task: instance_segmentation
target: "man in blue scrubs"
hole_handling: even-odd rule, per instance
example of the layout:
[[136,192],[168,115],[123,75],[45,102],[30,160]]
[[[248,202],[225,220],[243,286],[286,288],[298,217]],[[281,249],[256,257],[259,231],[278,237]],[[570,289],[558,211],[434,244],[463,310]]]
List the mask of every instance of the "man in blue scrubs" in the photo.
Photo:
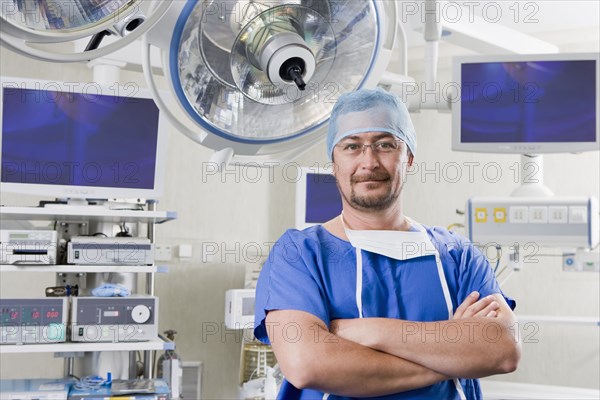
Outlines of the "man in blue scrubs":
[[402,399],[480,399],[482,395],[477,378],[514,371],[521,356],[513,301],[503,295],[488,262],[481,252],[462,237],[444,229],[424,226],[404,215],[401,195],[407,172],[416,153],[416,135],[406,107],[394,96],[381,90],[361,90],[341,96],[333,110],[328,133],[328,150],[343,202],[343,213],[327,223],[300,231],[289,230],[278,240],[262,270],[257,286],[255,335],[259,340],[271,344],[285,377],[279,395],[280,399],[369,398]]

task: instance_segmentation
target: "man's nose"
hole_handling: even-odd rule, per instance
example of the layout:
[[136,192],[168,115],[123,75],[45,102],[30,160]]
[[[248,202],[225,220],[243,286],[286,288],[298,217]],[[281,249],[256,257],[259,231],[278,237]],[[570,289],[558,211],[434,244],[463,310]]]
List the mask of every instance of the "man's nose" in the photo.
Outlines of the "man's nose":
[[378,153],[374,150],[372,146],[364,146],[362,154],[359,156],[360,158],[361,165],[365,168],[371,169],[375,168],[379,166],[379,157]]

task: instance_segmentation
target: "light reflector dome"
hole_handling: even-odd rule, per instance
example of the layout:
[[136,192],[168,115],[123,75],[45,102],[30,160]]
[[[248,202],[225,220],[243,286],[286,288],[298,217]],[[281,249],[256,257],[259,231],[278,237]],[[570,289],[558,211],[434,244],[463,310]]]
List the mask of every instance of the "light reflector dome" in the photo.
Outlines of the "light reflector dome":
[[92,28],[115,19],[115,15],[126,13],[128,8],[136,7],[135,2],[124,0],[97,0],[93,1],[85,0],[53,1],[23,0],[2,0],[2,13],[8,22],[24,30],[34,30],[40,33],[53,32],[67,33],[80,31],[85,29]]
[[[173,34],[170,56],[170,73],[173,87],[182,106],[191,118],[205,130],[229,141],[252,144],[269,144],[292,139],[313,132],[325,123],[338,96],[361,86],[376,60],[380,37],[380,18],[375,2],[366,0],[340,1],[304,1],[254,2],[221,0],[210,2],[189,2],[183,7]],[[278,26],[288,33],[290,25],[314,57],[315,69],[303,92],[292,81],[285,84],[274,83],[268,76],[268,72],[260,69],[260,54],[251,54],[252,40],[261,40],[252,35],[262,34],[274,36]],[[249,17],[248,9],[255,13]]]
[[[256,17],[242,29],[233,46],[231,57],[231,69],[237,88],[249,98],[260,103],[274,105],[294,102],[305,96],[309,96],[321,86],[331,70],[335,58],[336,38],[332,28],[324,16],[310,8],[294,5],[284,5],[267,10]],[[289,69],[297,68],[303,87],[290,76]]]
[[[26,56],[52,62],[67,62],[86,61],[107,55],[132,42],[155,24],[172,5],[171,1],[156,0],[156,7],[154,1],[144,0],[0,0],[0,44],[16,52]],[[90,37],[89,45],[85,50],[60,52],[52,44],[69,42]],[[114,34],[118,39],[98,48],[102,37]]]

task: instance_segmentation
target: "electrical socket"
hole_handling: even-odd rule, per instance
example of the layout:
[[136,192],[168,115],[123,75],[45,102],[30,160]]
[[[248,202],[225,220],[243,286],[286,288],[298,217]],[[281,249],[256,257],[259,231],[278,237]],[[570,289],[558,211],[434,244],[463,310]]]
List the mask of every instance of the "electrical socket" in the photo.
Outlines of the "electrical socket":
[[563,271],[578,272],[600,272],[600,254],[596,251],[587,251],[580,249],[575,250],[577,251],[563,252]]
[[155,245],[155,260],[158,261],[171,261],[172,257],[172,246],[170,245]]

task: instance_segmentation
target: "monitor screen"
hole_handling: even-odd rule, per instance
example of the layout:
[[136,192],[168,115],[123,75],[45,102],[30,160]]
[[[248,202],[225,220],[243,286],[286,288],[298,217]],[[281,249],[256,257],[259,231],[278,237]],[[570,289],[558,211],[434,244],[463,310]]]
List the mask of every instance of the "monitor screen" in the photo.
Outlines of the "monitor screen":
[[573,152],[599,150],[598,91],[598,55],[574,54],[555,54],[551,55],[485,56],[460,58],[455,61],[454,68],[456,82],[460,89],[460,94],[453,102],[453,150],[518,153]]
[[53,82],[29,81],[2,77],[1,185],[3,190],[59,197],[98,198],[153,197],[159,196],[162,188],[164,142],[159,111],[151,97],[133,87],[117,89],[115,85],[107,89],[95,84],[82,85]]
[[335,177],[331,173],[308,168],[303,168],[301,177],[297,184],[296,203],[296,226],[299,230],[310,226],[326,222],[340,214],[342,210],[342,203],[340,194],[337,186]]

